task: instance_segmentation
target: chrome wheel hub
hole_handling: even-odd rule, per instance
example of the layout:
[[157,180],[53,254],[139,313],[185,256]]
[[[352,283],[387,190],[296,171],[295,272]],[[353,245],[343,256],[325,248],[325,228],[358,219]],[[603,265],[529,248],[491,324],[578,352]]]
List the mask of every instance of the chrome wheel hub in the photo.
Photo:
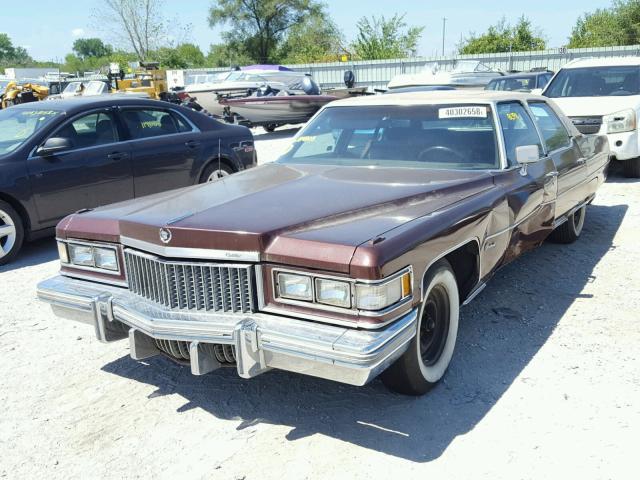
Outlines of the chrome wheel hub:
[[221,169],[217,169],[219,170],[214,170],[209,176],[207,179],[207,182],[214,182],[219,180],[229,175],[229,173]]
[[0,209],[0,258],[6,256],[12,249],[15,244],[16,238],[16,228],[10,216],[4,211]]

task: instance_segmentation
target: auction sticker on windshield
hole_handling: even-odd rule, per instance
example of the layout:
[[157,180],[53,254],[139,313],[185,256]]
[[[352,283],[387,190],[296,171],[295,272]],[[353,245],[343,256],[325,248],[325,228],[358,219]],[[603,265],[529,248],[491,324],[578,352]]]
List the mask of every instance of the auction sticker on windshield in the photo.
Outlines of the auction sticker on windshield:
[[439,108],[439,119],[454,118],[487,118],[487,107],[483,106],[461,106],[457,107]]

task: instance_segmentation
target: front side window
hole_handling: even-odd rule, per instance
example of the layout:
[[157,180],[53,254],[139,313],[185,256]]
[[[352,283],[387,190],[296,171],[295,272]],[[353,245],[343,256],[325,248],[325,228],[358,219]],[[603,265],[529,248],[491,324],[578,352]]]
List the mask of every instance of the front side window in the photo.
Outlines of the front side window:
[[289,151],[278,160],[282,163],[308,163],[353,166],[374,166],[443,169],[488,169],[499,168],[500,163],[496,140],[492,109],[490,105],[455,104],[457,105],[371,106],[330,107],[324,110],[295,137]]
[[38,102],[34,108],[29,110],[21,108],[10,108],[0,110],[0,156],[10,153],[22,145],[30,137],[63,113],[59,111],[51,110],[45,108],[37,108],[41,105]]
[[498,103],[497,110],[502,129],[504,139],[507,158],[509,165],[513,166],[517,165],[516,156],[515,152],[517,147],[522,146],[537,145],[541,154],[542,147],[538,133],[532,120],[522,104],[517,102]]
[[543,138],[548,151],[552,151],[570,146],[570,138],[568,133],[562,122],[548,104],[541,102],[530,102],[530,109],[533,114]]
[[132,139],[140,139],[168,135],[189,131],[191,128],[183,121],[181,122],[167,110],[147,109],[127,109],[122,111],[122,116],[129,131]]
[[627,96],[640,94],[640,66],[609,66],[603,67],[569,68],[560,70],[545,92],[546,96],[552,98],[572,97]]
[[93,147],[113,143],[118,141],[117,126],[112,114],[108,112],[95,112],[81,117],[66,124],[52,135],[54,137],[60,137],[69,139],[73,149]]

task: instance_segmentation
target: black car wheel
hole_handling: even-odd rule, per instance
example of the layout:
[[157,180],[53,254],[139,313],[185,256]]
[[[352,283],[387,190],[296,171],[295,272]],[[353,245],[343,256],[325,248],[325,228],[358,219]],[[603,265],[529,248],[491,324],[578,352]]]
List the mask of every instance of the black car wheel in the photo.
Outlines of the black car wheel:
[[10,204],[0,200],[0,265],[6,264],[12,260],[21,248],[24,238],[24,228],[20,217]]
[[623,172],[625,177],[630,178],[640,178],[640,157],[623,161]]
[[586,214],[586,206],[583,206],[571,214],[566,221],[559,226],[551,233],[550,238],[553,242],[567,244],[575,242],[579,237],[582,231],[584,225]]
[[214,161],[214,162],[207,167],[201,176],[200,183],[214,182],[224,178],[234,173],[234,171],[227,164]]
[[399,393],[410,395],[422,395],[435,386],[445,373],[451,360],[457,337],[459,313],[459,296],[457,282],[450,264],[445,260],[440,260],[430,270],[425,280],[424,299],[420,308],[416,335],[403,355],[381,375],[382,380],[388,388]]

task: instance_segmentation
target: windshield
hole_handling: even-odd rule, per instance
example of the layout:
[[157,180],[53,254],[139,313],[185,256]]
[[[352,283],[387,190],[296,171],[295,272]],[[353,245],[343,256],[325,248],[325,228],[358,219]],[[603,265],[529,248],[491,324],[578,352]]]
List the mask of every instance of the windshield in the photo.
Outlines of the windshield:
[[14,108],[0,110],[0,156],[12,152],[25,142],[28,138],[47,124],[54,118],[62,113],[44,108],[29,110]]
[[73,94],[79,91],[81,87],[82,83],[80,82],[72,82],[67,85],[63,91],[63,93],[69,94]]
[[106,89],[106,84],[101,81],[91,81],[87,83],[85,90],[83,94],[86,96],[97,95],[103,94]]
[[573,97],[616,96],[640,95],[640,66],[611,66],[606,67],[570,68],[561,70],[549,85],[545,92],[545,96],[552,98]]
[[531,90],[535,88],[535,77],[504,77],[492,80],[485,89],[488,90],[511,91],[520,91]]
[[295,137],[288,151],[277,162],[284,163],[324,164],[350,166],[375,166],[444,169],[486,169],[499,168],[499,159],[491,107],[487,105],[456,104],[452,105],[331,107],[324,110]]

